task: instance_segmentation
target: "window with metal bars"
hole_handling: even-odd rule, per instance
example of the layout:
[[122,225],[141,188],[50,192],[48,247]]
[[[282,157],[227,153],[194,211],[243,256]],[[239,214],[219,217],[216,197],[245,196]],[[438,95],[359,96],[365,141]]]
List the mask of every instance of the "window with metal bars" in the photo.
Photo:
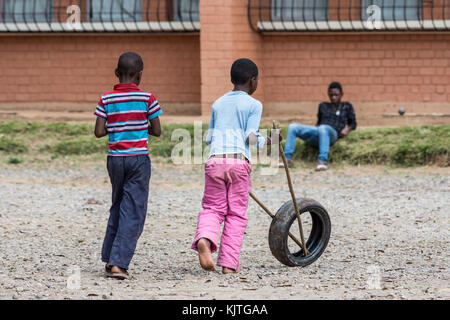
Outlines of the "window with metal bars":
[[248,0],[248,16],[251,27],[258,32],[446,32],[450,31],[450,1],[442,0],[331,0],[327,1],[321,0]]
[[0,3],[0,12],[1,20],[7,22],[48,22],[52,21],[53,15],[51,8],[53,0],[36,0],[32,1],[28,0],[2,0]]
[[200,32],[199,0],[0,0],[0,32],[113,32],[165,32],[169,33],[176,32]]
[[367,13],[367,9],[369,6],[376,5],[380,10],[381,16],[381,20],[389,21],[404,20],[418,20],[421,18],[422,6],[422,1],[416,0],[362,0],[362,19],[366,20],[370,17]]
[[199,0],[173,0],[174,12],[174,17],[173,17],[175,21],[200,21],[199,8]]
[[102,21],[106,22],[123,21],[142,21],[142,0],[88,0],[89,4],[89,21],[93,21],[95,22]]
[[278,21],[282,20],[305,21],[311,21],[316,20],[320,21],[328,19],[328,0],[272,0],[272,13],[273,19]]

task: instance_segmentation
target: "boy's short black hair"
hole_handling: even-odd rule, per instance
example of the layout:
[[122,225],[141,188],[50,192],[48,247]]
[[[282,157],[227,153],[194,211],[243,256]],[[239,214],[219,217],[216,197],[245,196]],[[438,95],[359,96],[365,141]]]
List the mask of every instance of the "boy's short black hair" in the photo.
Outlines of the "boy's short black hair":
[[143,70],[144,64],[143,66],[143,61],[140,55],[136,53],[132,52],[124,52],[120,57],[118,61],[118,63],[117,70],[120,76],[130,77]]
[[231,82],[235,85],[242,85],[248,82],[249,79],[258,77],[258,68],[256,64],[249,59],[243,58],[235,61],[231,68]]
[[328,90],[329,92],[332,89],[337,89],[341,92],[339,93],[343,93],[342,85],[338,82],[333,82],[329,85]]

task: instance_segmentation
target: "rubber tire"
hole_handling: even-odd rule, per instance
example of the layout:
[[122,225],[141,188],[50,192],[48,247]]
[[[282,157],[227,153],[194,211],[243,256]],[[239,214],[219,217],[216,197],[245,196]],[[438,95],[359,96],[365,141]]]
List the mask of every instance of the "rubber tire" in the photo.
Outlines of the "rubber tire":
[[[314,200],[310,199],[304,199],[298,198],[297,201],[301,217],[308,212],[311,214],[312,226],[310,235],[303,235],[307,238],[306,244],[309,254],[305,256],[302,249],[295,253],[289,252],[288,243],[288,233],[293,223],[297,221],[297,217],[292,200],[284,204],[277,212],[270,226],[268,241],[270,249],[275,258],[283,264],[290,267],[295,267],[299,266],[304,267],[316,261],[323,253],[329,241],[331,233],[331,224],[329,216],[324,207]],[[291,232],[299,235],[296,237],[300,240],[299,232],[297,226],[297,232]]]

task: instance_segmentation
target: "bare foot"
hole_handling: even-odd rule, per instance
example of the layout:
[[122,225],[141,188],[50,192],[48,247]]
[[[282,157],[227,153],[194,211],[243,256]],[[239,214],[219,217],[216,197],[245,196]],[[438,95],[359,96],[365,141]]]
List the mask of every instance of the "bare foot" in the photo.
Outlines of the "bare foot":
[[197,246],[198,250],[200,264],[203,269],[209,271],[215,271],[215,265],[211,255],[210,241],[204,238],[202,238],[197,242]]
[[222,269],[222,273],[224,274],[239,273],[239,270],[235,270],[230,268],[224,267]]
[[112,266],[111,269],[112,272],[115,273],[126,273],[126,270],[116,266]]

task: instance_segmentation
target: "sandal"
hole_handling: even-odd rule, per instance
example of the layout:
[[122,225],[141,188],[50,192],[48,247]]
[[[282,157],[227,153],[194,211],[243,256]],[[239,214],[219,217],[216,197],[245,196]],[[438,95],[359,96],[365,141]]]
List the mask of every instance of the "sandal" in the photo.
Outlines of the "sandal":
[[315,170],[316,171],[326,171],[328,168],[326,164],[327,163],[319,163]]
[[[284,168],[285,166],[284,167],[284,162],[281,162],[278,164],[278,168]],[[292,167],[292,162],[293,161],[289,160],[287,161],[288,167]]]
[[124,280],[129,279],[129,275],[128,272],[123,272],[125,273],[119,272],[115,272],[117,273],[111,273],[111,276],[109,277],[120,280]]
[[105,266],[106,276],[112,278],[118,279],[121,280],[129,279],[129,275],[127,271],[121,268],[122,272],[113,272],[112,269],[113,266]]
[[105,274],[108,275],[112,274],[112,266],[111,266],[108,264],[106,264],[105,267]]

